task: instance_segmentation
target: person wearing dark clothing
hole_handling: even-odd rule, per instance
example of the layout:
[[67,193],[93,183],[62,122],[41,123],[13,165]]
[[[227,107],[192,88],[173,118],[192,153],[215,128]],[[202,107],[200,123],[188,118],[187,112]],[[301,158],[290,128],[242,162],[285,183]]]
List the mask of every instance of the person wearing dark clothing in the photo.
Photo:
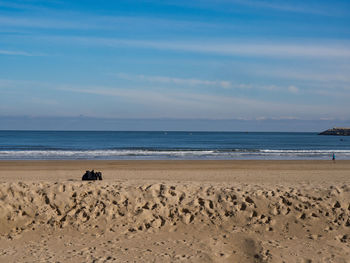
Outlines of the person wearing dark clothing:
[[100,172],[95,172],[94,170],[90,171],[88,171],[90,170],[86,171],[82,178],[82,180],[102,180],[102,173]]

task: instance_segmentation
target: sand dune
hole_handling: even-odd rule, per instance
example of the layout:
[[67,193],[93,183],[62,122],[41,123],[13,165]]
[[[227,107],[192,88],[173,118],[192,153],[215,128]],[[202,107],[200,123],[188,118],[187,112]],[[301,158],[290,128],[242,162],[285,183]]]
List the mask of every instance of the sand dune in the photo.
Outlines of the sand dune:
[[206,262],[350,262],[350,188],[348,184],[313,185],[300,183],[285,185],[263,185],[235,183],[177,182],[152,183],[138,182],[51,182],[25,181],[25,182],[0,183],[0,259],[7,262],[15,261],[72,262],[146,261],[167,262],[179,261]]

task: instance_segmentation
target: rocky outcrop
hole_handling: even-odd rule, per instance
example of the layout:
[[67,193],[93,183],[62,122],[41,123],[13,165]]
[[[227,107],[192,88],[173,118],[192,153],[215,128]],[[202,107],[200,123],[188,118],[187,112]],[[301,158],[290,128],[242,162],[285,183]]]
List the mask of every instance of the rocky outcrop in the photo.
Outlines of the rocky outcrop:
[[344,136],[350,136],[350,128],[341,128],[335,127],[331,129],[329,129],[318,134],[321,135],[327,135]]

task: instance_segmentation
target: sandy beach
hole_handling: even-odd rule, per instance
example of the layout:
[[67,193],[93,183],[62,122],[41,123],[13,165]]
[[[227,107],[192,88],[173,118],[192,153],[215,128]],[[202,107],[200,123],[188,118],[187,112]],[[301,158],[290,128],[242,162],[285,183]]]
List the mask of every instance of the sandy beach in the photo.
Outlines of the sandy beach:
[[[350,161],[243,161],[0,161],[0,262],[219,262],[350,262]],[[82,182],[81,177],[87,169],[94,169],[103,173],[103,181]]]

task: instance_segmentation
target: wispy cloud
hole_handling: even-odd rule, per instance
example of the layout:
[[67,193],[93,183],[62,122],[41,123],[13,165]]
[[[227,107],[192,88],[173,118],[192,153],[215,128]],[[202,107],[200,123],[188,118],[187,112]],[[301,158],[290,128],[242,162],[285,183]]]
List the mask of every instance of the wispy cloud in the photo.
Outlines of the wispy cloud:
[[58,7],[62,7],[63,1],[57,0],[59,1],[53,0],[48,1],[42,0],[32,0],[20,1],[13,0],[9,1],[0,1],[0,7],[8,8],[9,9],[25,11],[38,12],[45,12],[45,13],[49,12]]
[[0,16],[0,25],[3,27],[18,27],[25,28],[54,29],[97,29],[96,25],[82,21],[76,20],[71,20],[63,19],[63,17],[49,18],[22,17],[14,16]]
[[274,92],[286,92],[294,94],[298,94],[300,90],[294,85],[287,86],[269,85],[265,85],[249,84],[241,83],[237,84],[227,80],[209,80],[194,78],[184,78],[164,76],[135,75],[131,74],[121,73],[113,74],[119,78],[132,81],[140,82],[143,84],[146,82],[164,84],[173,84],[183,86],[204,86],[219,87],[225,89],[249,89],[262,90]]
[[30,57],[35,56],[45,56],[45,54],[33,53],[31,53],[23,51],[19,51],[5,50],[1,50],[0,48],[0,55],[4,55],[19,56],[26,56]]
[[0,1],[0,7],[10,8],[15,9],[31,9],[29,10],[37,9],[37,7],[33,5],[26,4],[20,3],[15,2],[17,1]]
[[177,77],[159,76],[135,75],[123,73],[118,73],[115,75],[119,78],[133,81],[154,82],[152,83],[172,84],[182,85],[197,86],[218,86],[224,88],[230,88],[232,84],[230,81],[222,80],[207,80],[192,78],[179,78]]
[[237,43],[233,40],[222,39],[220,42],[206,41],[199,42],[191,41],[186,41],[178,42],[174,41],[150,40],[138,40],[111,38],[85,37],[53,36],[49,38],[43,36],[38,39],[53,41],[60,41],[63,43],[81,45],[92,45],[105,46],[117,48],[125,47],[150,49],[172,51],[222,55],[229,56],[267,57],[284,58],[346,58],[350,57],[350,48],[347,42],[340,42],[336,44],[305,44],[301,43],[289,44],[257,41],[253,45],[251,40],[244,42]]
[[316,69],[305,71],[305,68],[303,71],[299,71],[291,69],[268,69],[270,70],[260,68],[255,70],[255,75],[271,76],[274,77],[292,80],[296,80],[316,82],[337,83],[346,83],[350,84],[350,75],[346,71],[339,68],[331,68],[326,70],[324,69]]
[[[316,116],[328,116],[337,112],[337,109],[325,109],[323,105],[295,104],[284,103],[275,101],[270,101],[232,96],[214,95],[208,95],[196,93],[185,92],[163,92],[147,91],[144,89],[135,89],[133,90],[127,89],[100,87],[93,87],[83,88],[71,86],[60,87],[61,90],[85,94],[89,94],[102,96],[115,97],[125,100],[129,100],[138,105],[143,105],[154,110],[154,115],[150,117],[186,117],[199,118],[203,117],[216,118],[220,116],[223,118],[237,118],[241,117],[256,118],[259,113],[263,112],[271,118],[279,118],[282,116],[295,116],[299,117]],[[191,112],[190,116],[187,112]]]
[[173,5],[190,7],[194,8],[223,10],[226,12],[237,12],[237,5],[257,9],[263,9],[262,11],[263,13],[266,9],[286,12],[318,15],[325,16],[336,16],[345,15],[346,11],[343,9],[335,8],[332,3],[317,1],[298,1],[294,0],[290,1],[286,0],[283,1],[279,0],[219,0],[213,1],[209,0],[191,1],[186,1],[166,0],[161,3]]
[[[72,97],[72,93],[82,94],[78,96],[82,101],[94,99],[93,107],[84,107],[76,102],[67,102],[64,107],[80,114],[89,114],[89,116],[112,117],[166,118],[256,118],[262,115],[271,118],[279,118],[283,116],[294,116],[299,118],[336,117],[346,117],[346,113],[350,110],[347,105],[343,103],[346,99],[336,102],[342,104],[342,109],[340,113],[338,107],[324,107],[323,103],[295,102],[282,101],[267,97],[255,98],[237,94],[203,93],[199,90],[160,89],[156,90],[143,85],[127,88],[117,84],[112,86],[95,85],[77,85],[50,83],[31,81],[0,80],[0,88],[5,88],[13,94],[24,89],[32,90],[32,96],[38,98],[34,100],[26,100],[22,107],[34,105],[36,110],[44,109],[45,105],[50,107],[51,112],[63,112],[61,101],[56,103],[56,97],[41,95],[41,91],[54,90],[56,94],[60,94],[57,98]],[[279,87],[271,86],[273,92],[283,91],[298,94],[304,94],[295,86]],[[317,96],[328,96],[331,94],[320,92]],[[262,86],[258,88],[268,89],[268,86]],[[83,98],[83,94],[91,96]]]
[[254,44],[246,43],[242,44],[228,43],[229,44],[213,43],[204,44],[202,43],[163,43],[147,41],[137,42],[133,41],[128,44],[142,46],[150,48],[173,50],[203,53],[210,53],[234,56],[251,56],[274,57],[310,57],[314,58],[323,57],[321,58],[330,57],[350,57],[350,48],[343,46],[328,46],[316,45],[294,44],[286,44],[266,43]]
[[[326,16],[343,15],[346,13],[344,9],[336,8],[332,3],[316,1],[299,1],[291,0],[293,1],[284,0],[286,1],[276,0],[218,0],[214,2],[210,0],[190,1],[164,0],[160,1],[153,1],[160,5],[165,5],[188,6],[200,9],[207,8],[224,9],[227,11],[231,11],[236,9],[237,5],[249,7],[253,8],[266,9],[288,12],[298,13],[313,14]],[[22,1],[0,1],[0,7],[13,8],[11,9],[44,11],[50,10],[50,7],[65,7],[64,2],[60,1],[26,1],[25,3]]]
[[32,96],[27,98],[29,103],[35,104],[38,105],[43,105],[54,106],[59,105],[59,102],[57,100],[53,99],[46,99],[38,97],[34,97]]
[[298,94],[299,92],[299,88],[298,88],[295,86],[292,85],[288,87],[288,91],[291,93]]
[[[149,29],[156,30],[180,31],[182,32],[194,29],[197,30],[207,30],[219,28],[236,28],[239,26],[220,23],[211,23],[203,21],[194,20],[178,19],[164,18],[144,16],[117,16],[93,15],[84,13],[56,11],[49,11],[50,16],[43,16],[39,15],[35,16],[22,16],[14,15],[8,16],[4,15],[0,15],[0,24],[2,27],[13,28],[49,29],[82,30],[98,30],[113,31],[117,29],[122,30],[145,30]],[[238,27],[243,28],[243,26]]]
[[255,8],[259,8],[270,9],[281,11],[298,13],[315,14],[317,15],[330,16],[342,14],[344,13],[339,10],[334,10],[328,3],[326,6],[319,3],[320,2],[305,1],[301,2],[295,1],[280,1],[272,0],[268,1],[264,0],[230,0],[230,3],[234,3],[251,7]]

